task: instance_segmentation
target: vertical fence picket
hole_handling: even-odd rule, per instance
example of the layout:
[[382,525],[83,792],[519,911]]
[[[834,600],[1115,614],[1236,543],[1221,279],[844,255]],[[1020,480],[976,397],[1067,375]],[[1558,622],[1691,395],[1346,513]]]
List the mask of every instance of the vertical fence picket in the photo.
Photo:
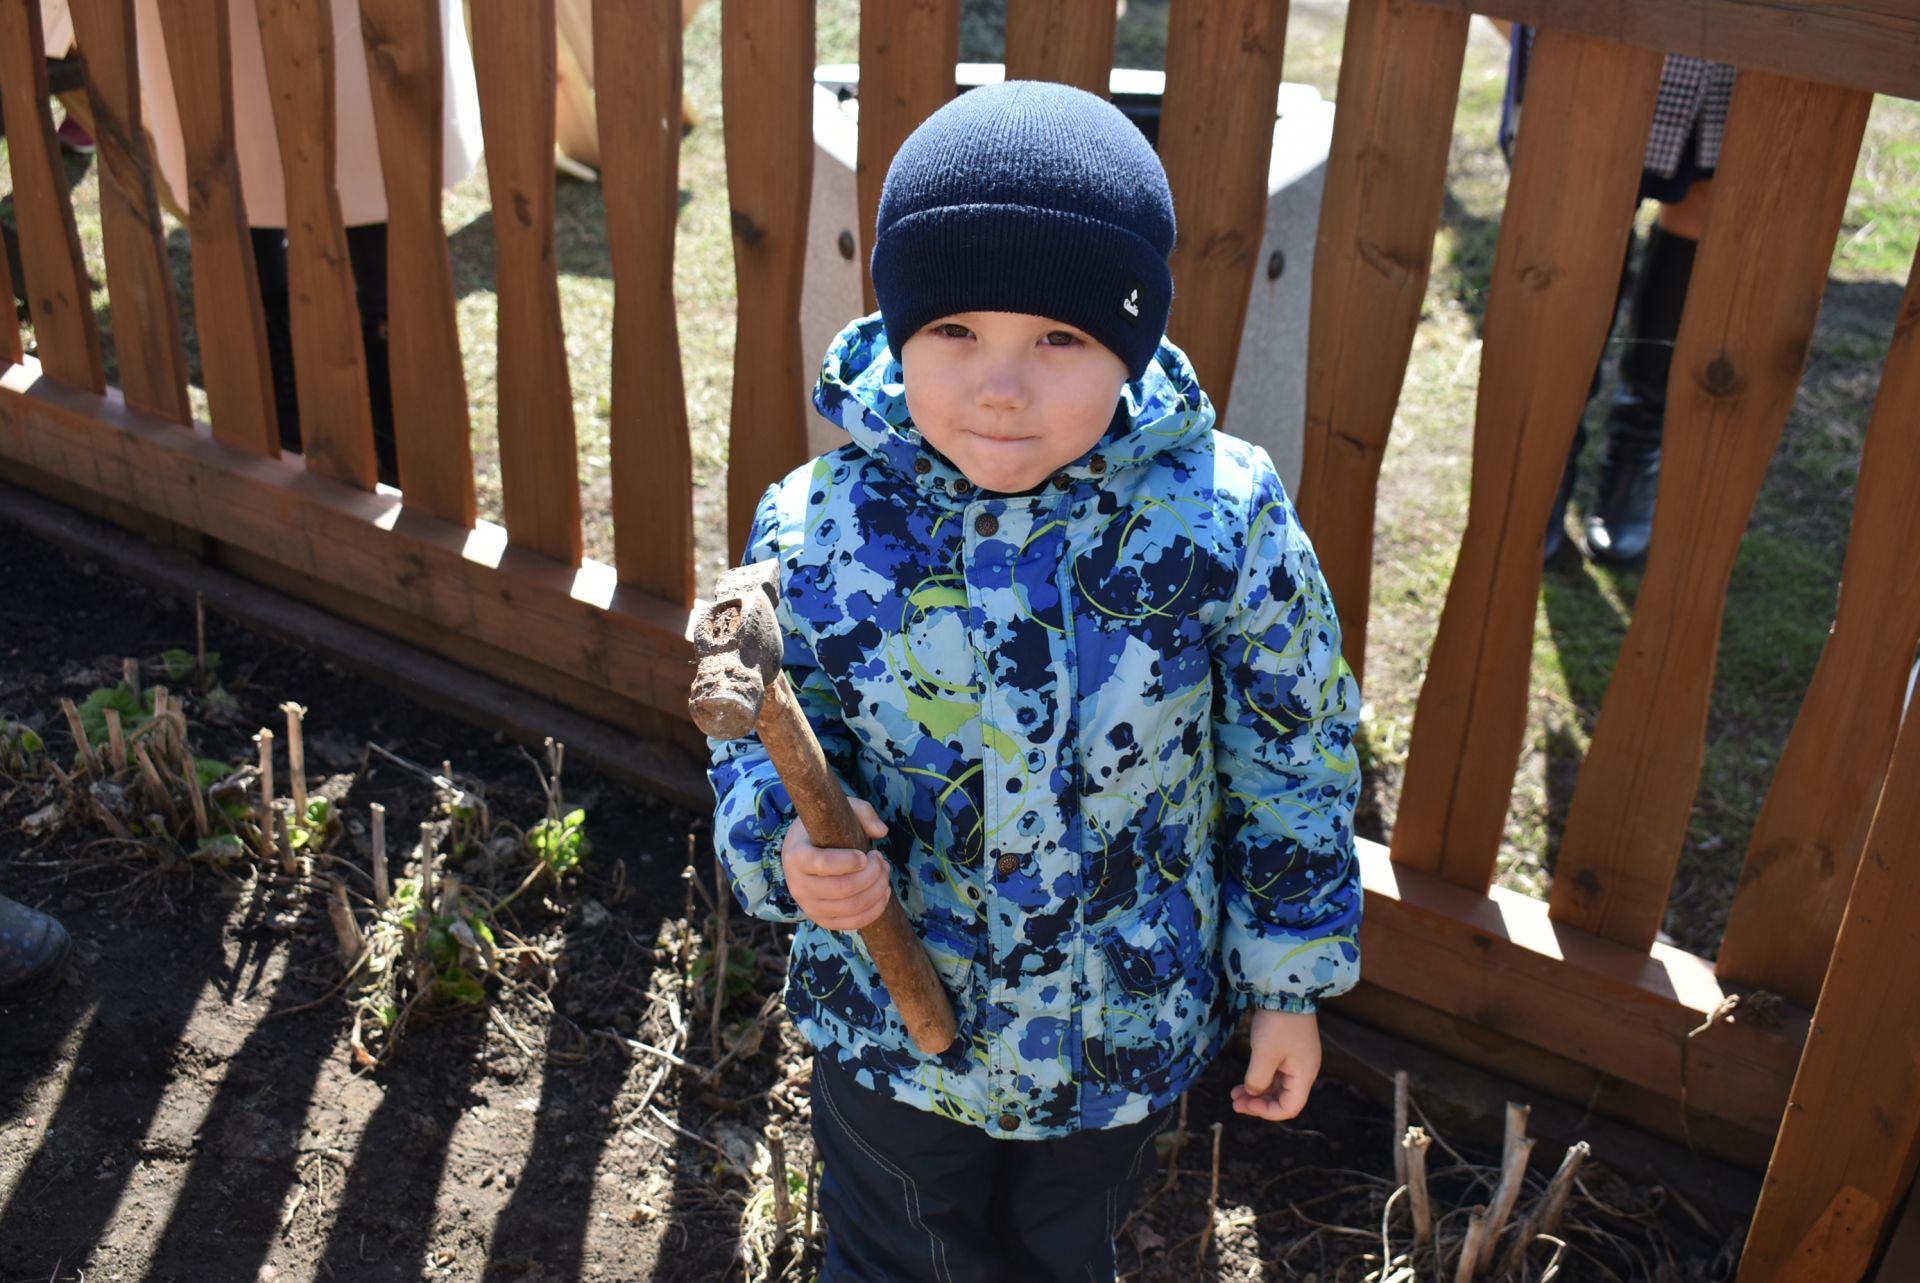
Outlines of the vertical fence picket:
[[28,302],[43,370],[54,379],[95,392],[104,390],[103,357],[61,153],[54,137],[39,0],[0,0],[0,96],[8,126],[8,143]]
[[1569,812],[1550,897],[1553,917],[1635,948],[1649,947],[1660,929],[1699,780],[1722,613],[1732,567],[1757,494],[1801,378],[1872,95],[1759,73],[1742,73],[1736,84],[1717,175],[1714,208],[1699,250],[1674,355],[1651,557]]
[[1543,531],[1576,423],[1611,320],[1662,63],[1656,52],[1544,30],[1535,45],[1535,64],[1489,291],[1475,430],[1469,517],[1417,705],[1400,808],[1392,839],[1392,858],[1478,892],[1490,885],[1524,734]]
[[1920,1055],[1915,1055],[1915,1031],[1920,1028],[1920,970],[1913,965],[1913,941],[1920,932],[1920,829],[1920,720],[1909,717],[1900,735],[1862,859],[1858,861],[1836,946],[1742,1254],[1738,1283],[1791,1283],[1862,1278],[1920,1163]]
[[359,310],[335,178],[336,126],[332,3],[352,3],[356,0],[255,0],[285,186],[291,333],[303,452],[308,468],[321,475],[371,491],[376,479],[373,432]]
[[1440,212],[1469,18],[1406,0],[1353,0],[1349,6],[1333,129],[1315,250],[1302,480],[1297,502],[1338,607],[1349,665],[1363,680],[1378,476],[1424,299]]
[[164,41],[184,141],[196,326],[214,436],[226,443],[253,453],[279,454],[277,421],[264,318],[234,148],[230,32],[227,0],[158,0]]
[[1070,84],[1104,97],[1108,95],[1118,15],[1113,0],[1007,0],[1005,69],[1008,80],[1050,80]]
[[499,441],[505,525],[514,544],[575,566],[582,556],[581,510],[575,428],[554,255],[557,202],[554,158],[557,68],[557,34],[553,0],[474,0],[472,26],[498,256]]
[[622,583],[685,606],[695,597],[690,443],[673,284],[683,66],[680,0],[597,0],[593,12],[595,58],[623,71],[600,82],[596,102],[615,293],[611,403],[611,460],[616,569]]
[[[755,506],[764,488],[807,457],[806,425],[792,391],[801,384],[806,358],[801,349],[799,315],[812,170],[811,107],[814,25],[811,5],[749,5],[740,0],[728,0],[722,12],[724,115],[738,302],[727,489],[728,554],[736,557],[745,546]],[[862,130],[866,125],[864,76]]]
[[[860,66],[858,146],[856,178],[861,244],[870,244],[887,171],[895,152],[918,124],[953,97],[958,53],[960,0],[862,0],[858,51]],[[868,311],[876,306],[868,261],[862,263],[863,297]],[[810,106],[801,113],[810,120]]]
[[1778,992],[1805,1007],[1816,1001],[1901,717],[1912,656],[1920,642],[1920,574],[1911,553],[1920,543],[1920,266],[1910,275],[1860,462],[1858,492],[1833,629],[1791,732],[1753,834],[1715,967],[1722,978]]
[[1190,0],[1171,9],[1159,147],[1175,200],[1180,233],[1170,262],[1177,288],[1169,331],[1185,351],[1225,423],[1256,258],[1265,227],[1269,172],[1287,14],[1287,0]]
[[389,345],[392,369],[404,372],[392,385],[397,461],[405,507],[469,528],[476,518],[469,411],[453,289],[451,255],[442,218],[441,184],[444,165],[444,41],[438,0],[359,0],[365,53],[389,213],[388,238]]
[[87,79],[87,90],[102,169],[100,180],[100,214],[119,378],[128,406],[184,425],[191,420],[186,359],[180,328],[179,308],[166,251],[152,163],[144,130],[132,0],[68,0]]

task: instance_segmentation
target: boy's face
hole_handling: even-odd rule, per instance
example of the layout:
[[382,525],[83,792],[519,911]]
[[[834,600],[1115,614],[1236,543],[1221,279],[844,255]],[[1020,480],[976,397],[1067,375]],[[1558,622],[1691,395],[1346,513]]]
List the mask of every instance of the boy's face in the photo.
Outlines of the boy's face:
[[1101,438],[1112,420],[1128,372],[1119,357],[1079,329],[1042,317],[1010,312],[967,312],[942,317],[908,338],[900,351],[909,411],[920,432],[978,488],[1014,494],[1041,484],[1060,468],[1082,456]]

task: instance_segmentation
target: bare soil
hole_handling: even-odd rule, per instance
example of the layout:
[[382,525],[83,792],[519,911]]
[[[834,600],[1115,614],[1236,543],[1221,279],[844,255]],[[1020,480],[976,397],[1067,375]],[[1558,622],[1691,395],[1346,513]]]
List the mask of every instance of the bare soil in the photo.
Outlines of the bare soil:
[[[586,807],[593,852],[552,894],[523,896],[496,923],[531,948],[477,1007],[419,1013],[385,1065],[361,1066],[349,1046],[351,1018],[319,878],[284,878],[250,864],[227,872],[105,836],[87,823],[31,821],[59,792],[43,770],[0,779],[0,889],[61,916],[78,942],[76,972],[50,999],[0,1010],[0,1281],[322,1280],[811,1279],[820,1238],[806,1239],[807,1057],[776,1007],[785,940],[774,928],[730,918],[735,993],[721,1024],[733,1057],[714,1078],[708,997],[715,919],[682,871],[711,882],[702,818],[569,769],[567,804]],[[1150,1198],[1121,1238],[1124,1279],[1357,1280],[1379,1265],[1381,1212],[1391,1188],[1386,1112],[1340,1082],[1324,1081],[1296,1125],[1252,1124],[1225,1107],[1245,1047],[1235,1044],[1192,1094],[1176,1176],[1149,1179]],[[528,825],[546,806],[534,769],[520,749],[363,682],[313,657],[209,617],[207,643],[239,711],[217,720],[209,692],[186,692],[194,742],[201,754],[248,760],[256,727],[278,725],[284,700],[307,706],[308,777],[350,821],[337,871],[365,874],[367,803],[386,805],[390,847],[433,812],[433,790],[366,746],[452,770],[499,817]],[[114,680],[122,658],[194,646],[194,609],[72,558],[0,521],[0,716],[38,726],[57,762],[73,753],[57,704]],[[1659,1194],[1611,1179],[1600,1169],[1576,1205],[1568,1279],[1711,1279],[1719,1246],[1655,1210]],[[1434,1157],[1443,1241],[1488,1194],[1486,1156]],[[797,1224],[784,1247],[774,1244],[768,1124],[780,1123]],[[1394,1253],[1408,1246],[1404,1206],[1393,1217]],[[1535,1189],[1560,1154],[1537,1161]],[[685,1068],[632,1043],[675,1052]]]

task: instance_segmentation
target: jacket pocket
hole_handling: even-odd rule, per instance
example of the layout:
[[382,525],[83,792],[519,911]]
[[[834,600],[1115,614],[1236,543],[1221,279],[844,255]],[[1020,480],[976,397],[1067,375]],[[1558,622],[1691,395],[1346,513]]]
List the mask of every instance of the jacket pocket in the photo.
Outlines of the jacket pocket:
[[1191,1055],[1205,1038],[1219,982],[1209,968],[1206,942],[1190,930],[1180,929],[1184,915],[1173,902],[1185,898],[1176,892],[1157,901],[1141,913],[1098,929],[1087,959],[1098,1006],[1094,1020],[1086,1022],[1089,1069],[1111,1088],[1138,1086],[1172,1062]]

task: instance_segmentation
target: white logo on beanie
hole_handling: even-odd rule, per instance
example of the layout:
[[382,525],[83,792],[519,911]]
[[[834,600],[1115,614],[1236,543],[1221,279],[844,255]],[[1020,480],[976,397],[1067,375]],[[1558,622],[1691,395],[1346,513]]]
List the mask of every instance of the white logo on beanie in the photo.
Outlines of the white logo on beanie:
[[1129,315],[1137,319],[1140,315],[1139,302],[1139,291],[1137,287],[1132,290],[1127,298],[1123,300],[1121,306]]

